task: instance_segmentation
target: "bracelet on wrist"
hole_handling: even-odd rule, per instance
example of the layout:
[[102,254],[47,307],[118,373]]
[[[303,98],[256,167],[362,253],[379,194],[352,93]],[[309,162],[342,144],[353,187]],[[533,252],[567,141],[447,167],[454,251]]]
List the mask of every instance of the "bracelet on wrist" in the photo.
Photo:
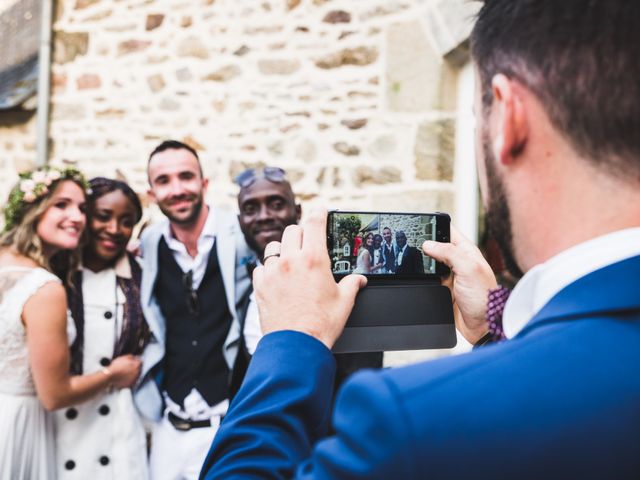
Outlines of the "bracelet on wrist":
[[104,367],[101,371],[101,372],[107,379],[107,383],[106,387],[109,391],[113,388],[113,372],[108,367]]

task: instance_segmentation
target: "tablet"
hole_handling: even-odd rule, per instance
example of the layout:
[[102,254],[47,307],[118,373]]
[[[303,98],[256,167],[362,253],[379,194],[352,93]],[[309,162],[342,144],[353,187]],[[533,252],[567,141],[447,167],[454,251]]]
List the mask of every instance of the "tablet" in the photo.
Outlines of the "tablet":
[[392,283],[380,285],[368,285],[360,291],[343,333],[336,342],[333,348],[333,353],[345,353],[450,348],[455,346],[457,341],[453,313],[452,299],[450,291],[447,287],[434,283],[404,284]]

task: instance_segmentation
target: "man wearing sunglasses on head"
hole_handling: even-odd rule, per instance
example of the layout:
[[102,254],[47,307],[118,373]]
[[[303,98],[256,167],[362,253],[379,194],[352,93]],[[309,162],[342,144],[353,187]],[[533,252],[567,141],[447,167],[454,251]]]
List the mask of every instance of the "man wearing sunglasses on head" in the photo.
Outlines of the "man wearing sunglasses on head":
[[210,207],[204,201],[209,181],[203,175],[197,152],[184,143],[171,140],[163,142],[152,151],[148,163],[149,193],[167,219],[147,229],[142,238],[143,269],[141,300],[145,316],[152,333],[152,340],[144,352],[141,380],[135,396],[138,408],[146,417],[156,422],[152,432],[150,471],[153,480],[193,479],[197,477],[209,446],[229,405],[230,393],[229,383],[234,371],[243,340],[236,305],[250,284],[246,267],[241,261],[249,253],[234,214]]
[[[257,263],[263,263],[265,248],[268,243],[274,241],[281,241],[286,226],[298,224],[301,217],[301,206],[296,203],[294,193],[283,169],[276,167],[267,166],[260,169],[248,169],[238,175],[235,182],[241,187],[238,195],[239,219],[240,227],[244,235],[246,242],[256,255]],[[244,328],[244,335],[246,350],[242,352],[247,363],[262,335],[255,295],[246,295],[239,310]],[[335,355],[337,369],[336,374],[336,385],[341,384],[349,375],[362,368],[382,368],[383,352],[373,352],[371,353],[343,354]],[[246,369],[238,369],[232,382],[232,391],[235,392],[240,386]]]

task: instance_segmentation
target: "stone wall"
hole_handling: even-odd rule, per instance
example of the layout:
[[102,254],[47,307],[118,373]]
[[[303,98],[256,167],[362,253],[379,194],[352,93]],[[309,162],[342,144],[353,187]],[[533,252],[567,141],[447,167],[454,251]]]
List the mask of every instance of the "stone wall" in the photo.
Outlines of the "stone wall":
[[432,222],[427,222],[428,217],[418,216],[401,216],[381,215],[379,223],[379,234],[386,227],[390,228],[394,236],[399,229],[404,232],[407,238],[408,245],[418,247],[427,239],[427,232],[431,235],[435,232],[435,218],[431,216]]
[[0,205],[4,206],[5,201],[17,177],[17,172],[31,168],[34,164],[36,153],[36,119],[35,108],[31,105],[27,105],[27,108],[19,108],[9,111],[0,111]]
[[[235,209],[234,176],[244,168],[268,164],[285,167],[304,207],[321,203],[331,208],[392,211],[443,211],[455,214],[454,168],[457,84],[458,71],[467,58],[465,43],[478,2],[458,0],[56,0],[50,134],[50,162],[74,161],[90,175],[123,176],[142,194],[146,191],[145,167],[148,154],[162,139],[173,138],[192,144],[200,153],[206,174],[211,178],[210,201]],[[18,171],[32,167],[36,155],[34,101],[19,110],[0,113],[0,194],[4,199]],[[440,352],[386,354],[385,363],[394,365]]]
[[[214,203],[234,207],[236,190],[231,180],[243,168],[267,164],[285,167],[304,205],[318,202],[339,208],[424,211],[452,211],[454,206],[453,169],[457,55],[461,54],[473,11],[464,0],[234,0],[57,0],[54,28],[54,63],[52,67],[51,162],[76,161],[90,175],[118,175],[127,178],[140,193],[146,190],[145,164],[148,152],[166,137],[182,140],[197,148],[212,184],[210,195]],[[26,168],[33,157],[33,120],[12,123],[6,120],[0,126],[0,160],[8,170]]]

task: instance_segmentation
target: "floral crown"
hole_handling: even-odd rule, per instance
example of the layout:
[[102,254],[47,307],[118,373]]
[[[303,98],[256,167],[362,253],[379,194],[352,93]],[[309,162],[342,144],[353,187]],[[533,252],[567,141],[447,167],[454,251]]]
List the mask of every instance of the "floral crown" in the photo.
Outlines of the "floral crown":
[[33,203],[47,195],[50,191],[53,184],[61,180],[72,180],[81,185],[88,195],[91,193],[90,186],[82,173],[74,167],[59,168],[48,166],[46,167],[19,174],[20,179],[17,185],[12,189],[6,206],[4,210],[5,220],[5,231],[11,230],[15,225],[19,223],[25,212],[26,206]]

